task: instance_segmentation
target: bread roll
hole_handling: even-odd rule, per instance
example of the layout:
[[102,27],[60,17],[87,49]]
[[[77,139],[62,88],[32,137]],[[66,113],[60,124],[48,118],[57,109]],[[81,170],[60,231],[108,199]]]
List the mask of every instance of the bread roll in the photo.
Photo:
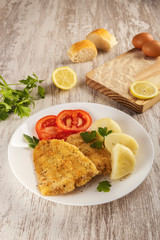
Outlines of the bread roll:
[[93,60],[97,55],[97,50],[93,42],[90,41],[85,39],[86,40],[84,40],[77,42],[70,47],[67,53],[68,53],[68,55],[72,62],[85,62]]
[[107,51],[117,44],[117,42],[115,36],[109,33],[107,30],[103,29],[99,29],[95,30],[87,35],[86,38],[87,39],[91,41],[95,44],[96,48],[102,50]]

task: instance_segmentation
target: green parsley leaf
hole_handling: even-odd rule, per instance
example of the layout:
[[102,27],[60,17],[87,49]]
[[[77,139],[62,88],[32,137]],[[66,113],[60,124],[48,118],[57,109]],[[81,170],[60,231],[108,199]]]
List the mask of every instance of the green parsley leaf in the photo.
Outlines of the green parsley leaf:
[[109,192],[110,190],[111,185],[107,180],[105,181],[100,182],[97,188],[98,191],[100,192],[104,191],[102,192]]
[[28,117],[30,115],[31,109],[28,107],[22,106],[24,105],[20,105],[16,104],[18,105],[15,107],[15,112],[19,117],[23,118],[24,117]]
[[94,142],[94,143],[89,146],[93,148],[101,149],[103,145],[103,142],[101,141],[98,141]]
[[112,133],[112,130],[107,131],[107,127],[101,128],[103,127],[99,127],[98,129],[98,133],[103,137],[107,136],[108,134]]
[[7,92],[6,89],[2,87],[2,90],[0,92],[1,95],[6,98],[13,98],[12,93],[12,89],[11,91],[8,87]]
[[43,80],[38,80],[38,76],[34,73],[33,72],[33,76],[40,82],[41,81],[41,82],[45,80]]
[[106,136],[112,133],[112,130],[110,130],[108,131]]
[[37,139],[34,135],[32,139],[30,136],[29,136],[25,134],[23,134],[24,137],[28,143],[29,147],[34,149],[38,144],[39,143],[39,139]]
[[11,109],[10,105],[8,105],[8,104],[4,102],[0,102],[0,120],[4,120],[8,118],[9,114],[9,112]]
[[10,105],[4,102],[0,102],[0,109],[1,109],[5,108],[7,111],[11,110],[11,109]]
[[4,120],[8,118],[9,115],[5,108],[1,108],[3,109],[0,109],[0,120]]
[[32,89],[36,87],[37,85],[38,80],[37,79],[30,76],[26,77],[28,78],[19,81],[19,82],[24,84],[24,86],[25,84],[27,89]]
[[88,143],[96,139],[96,131],[92,131],[90,132],[84,132],[80,133],[81,136],[84,141],[84,142]]
[[104,128],[100,127],[98,129],[98,133],[103,137],[105,137],[107,133],[107,128],[105,126]]
[[41,86],[38,86],[38,93],[42,99],[43,98],[44,98],[45,93],[45,89]]

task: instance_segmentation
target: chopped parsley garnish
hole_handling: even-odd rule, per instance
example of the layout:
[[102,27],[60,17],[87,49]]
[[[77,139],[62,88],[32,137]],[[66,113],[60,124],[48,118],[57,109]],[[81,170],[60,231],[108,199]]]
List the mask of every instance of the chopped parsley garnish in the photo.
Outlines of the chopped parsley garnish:
[[100,149],[103,147],[103,142],[101,141],[97,141],[93,143],[90,145],[90,147]]
[[97,188],[98,191],[100,192],[104,191],[102,192],[109,192],[110,190],[111,185],[107,180],[105,181],[99,182],[99,184]]
[[99,127],[98,129],[98,133],[103,137],[107,136],[108,134],[112,133],[112,130],[107,131],[107,127],[101,128],[103,127]]
[[[112,133],[112,130],[107,131],[107,129],[105,126],[104,128],[100,127],[98,129],[98,133],[103,137],[103,141],[100,141],[98,140],[97,139],[97,132],[95,131],[88,132],[84,132],[80,133],[81,136],[84,141],[84,142],[88,143],[90,142],[94,141],[92,144],[91,143],[90,147],[100,149],[103,147],[104,147],[104,142],[105,136],[110,135],[108,134]],[[98,141],[96,141],[93,140],[96,140]]]
[[96,139],[96,131],[93,131],[89,132],[84,132],[80,133],[81,136],[86,143],[88,143]]
[[29,147],[34,149],[38,144],[39,143],[39,139],[37,139],[34,135],[33,138],[25,134],[23,134],[23,135],[27,142]]
[[[45,96],[45,89],[41,86],[39,85],[45,80],[39,80],[35,73],[33,73],[33,77],[29,76],[25,79],[20,80],[17,84],[9,84],[5,81],[1,75],[0,76],[0,120],[4,120],[8,118],[10,113],[14,113],[21,117],[21,118],[29,116],[31,111],[30,107],[31,103],[34,107],[35,105],[35,100],[37,100],[40,98],[44,98]],[[24,88],[22,89],[14,89],[10,87],[14,85],[19,86],[24,86]],[[36,89],[38,98],[33,96],[33,90]]]

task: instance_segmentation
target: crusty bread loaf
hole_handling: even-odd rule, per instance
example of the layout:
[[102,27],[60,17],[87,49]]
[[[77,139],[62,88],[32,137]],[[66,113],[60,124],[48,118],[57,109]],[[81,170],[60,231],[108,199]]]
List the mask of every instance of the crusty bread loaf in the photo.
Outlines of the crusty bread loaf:
[[83,62],[92,61],[97,55],[97,50],[93,42],[86,39],[78,42],[77,42],[70,47],[67,53],[72,62]]
[[117,44],[117,42],[115,36],[111,34],[105,29],[102,28],[100,29],[95,30],[87,35],[86,38],[87,39],[91,41],[95,44],[96,48],[102,50],[107,51]]

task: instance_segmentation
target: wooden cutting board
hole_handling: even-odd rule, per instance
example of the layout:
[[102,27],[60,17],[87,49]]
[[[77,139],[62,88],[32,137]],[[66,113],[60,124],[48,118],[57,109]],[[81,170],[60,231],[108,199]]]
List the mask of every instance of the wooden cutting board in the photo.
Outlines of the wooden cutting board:
[[129,88],[133,81],[144,80],[152,82],[157,85],[160,91],[160,58],[153,58],[147,57],[143,54],[141,50],[133,49],[113,59],[94,69],[86,74],[86,84],[92,88],[114,100],[126,106],[139,113],[141,113],[145,111],[156,103],[160,100],[160,92],[156,97],[152,99],[146,100],[140,100],[134,97],[130,93]]

